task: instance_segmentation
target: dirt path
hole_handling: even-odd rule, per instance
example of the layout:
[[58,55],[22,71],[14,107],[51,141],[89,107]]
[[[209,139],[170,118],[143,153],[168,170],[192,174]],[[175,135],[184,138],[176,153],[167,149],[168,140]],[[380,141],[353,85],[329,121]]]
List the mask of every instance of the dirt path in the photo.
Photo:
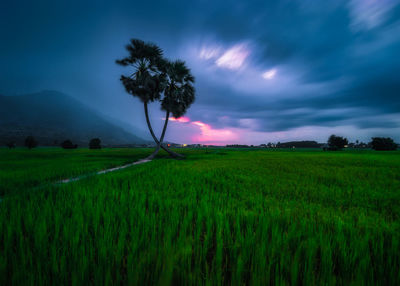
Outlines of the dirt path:
[[132,166],[141,164],[146,163],[152,161],[147,159],[143,159],[138,161],[124,165],[108,169],[103,170],[93,173],[72,178],[68,178],[60,181],[55,182],[55,184],[64,184],[76,181],[78,181],[85,178],[97,175],[105,174],[111,172],[127,168]]
[[[66,184],[72,182],[79,181],[79,180],[98,175],[104,174],[115,171],[127,168],[132,166],[150,162],[151,160],[146,159],[142,159],[132,163],[108,169],[106,169],[96,172],[83,175],[76,177],[64,179],[56,182],[34,187],[34,189],[39,188],[41,188],[45,186],[62,184]],[[0,204],[3,200],[2,196],[0,197]]]

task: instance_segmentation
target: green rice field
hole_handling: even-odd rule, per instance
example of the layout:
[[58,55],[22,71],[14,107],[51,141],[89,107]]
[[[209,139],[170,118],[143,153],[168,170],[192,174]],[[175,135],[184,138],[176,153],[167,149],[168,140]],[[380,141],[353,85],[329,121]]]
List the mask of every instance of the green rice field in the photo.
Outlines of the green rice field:
[[41,187],[47,184],[64,179],[92,173],[100,170],[122,165],[136,161],[147,156],[152,153],[150,149],[114,149],[92,150],[85,149],[67,150],[59,148],[39,148],[28,150],[21,148],[10,150],[0,147],[0,196],[30,189],[33,187]]
[[151,162],[65,184],[51,184],[57,180],[89,173],[141,159],[152,153],[150,149],[63,150],[56,148],[39,148],[33,149],[0,150],[0,285],[400,285],[400,152],[351,151],[327,152],[314,150],[177,149],[186,154],[186,160],[172,160],[163,154]]

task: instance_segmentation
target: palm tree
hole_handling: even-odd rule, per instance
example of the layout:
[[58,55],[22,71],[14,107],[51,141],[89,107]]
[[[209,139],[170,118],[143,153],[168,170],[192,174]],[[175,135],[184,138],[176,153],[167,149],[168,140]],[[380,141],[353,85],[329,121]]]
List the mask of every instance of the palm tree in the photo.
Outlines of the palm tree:
[[163,51],[159,47],[151,43],[145,43],[144,41],[137,39],[132,39],[129,45],[126,46],[127,51],[129,52],[129,56],[116,61],[117,64],[133,68],[133,72],[128,76],[122,75],[120,79],[124,86],[126,91],[133,96],[138,97],[143,102],[147,124],[151,134],[157,145],[158,145],[158,140],[154,133],[149,119],[148,108],[149,103],[159,99],[164,88],[163,84],[165,75],[160,72],[159,67],[162,60]]
[[[143,102],[147,125],[153,138],[157,145],[156,150],[147,159],[153,159],[161,148],[170,154],[173,158],[180,158],[185,157],[170,150],[162,144],[167,128],[170,113],[177,118],[182,116],[193,102],[195,97],[195,91],[193,86],[194,78],[183,61],[170,62],[163,58],[163,52],[159,47],[151,43],[147,43],[141,40],[136,39],[132,39],[129,45],[126,46],[129,56],[115,62],[120,65],[133,67],[133,72],[128,76],[121,75],[121,80],[127,92],[133,96],[138,97]],[[148,104],[157,100],[161,101],[161,109],[165,111],[166,115],[163,129],[159,141],[155,135],[149,117]],[[162,93],[165,96],[161,99]]]
[[[193,85],[195,80],[194,76],[191,74],[190,69],[186,67],[185,62],[179,60],[171,62],[165,60],[161,62],[160,69],[164,75],[165,83],[164,96],[161,100],[161,109],[166,111],[165,121],[161,136],[155,152],[155,155],[162,146],[162,144],[171,112],[173,117],[178,118],[184,115],[195,99],[195,89]],[[183,158],[183,155],[174,152],[169,154],[176,158]]]

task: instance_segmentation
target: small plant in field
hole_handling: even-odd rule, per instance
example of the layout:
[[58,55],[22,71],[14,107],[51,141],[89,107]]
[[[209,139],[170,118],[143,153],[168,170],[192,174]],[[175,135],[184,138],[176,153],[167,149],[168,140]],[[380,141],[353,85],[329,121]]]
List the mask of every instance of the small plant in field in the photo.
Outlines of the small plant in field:
[[27,136],[29,137],[26,137],[24,144],[27,148],[31,149],[37,147],[38,143],[36,139],[32,136]]
[[64,149],[75,149],[79,146],[77,144],[73,144],[71,140],[66,140],[62,142],[61,147]]
[[372,149],[379,151],[386,151],[395,150],[397,149],[397,145],[393,140],[392,138],[374,137],[373,137],[371,142],[370,143],[372,147]]
[[5,145],[10,149],[12,149],[16,147],[16,143],[13,141],[9,142]]
[[341,137],[342,136],[331,135],[328,140],[328,146],[329,146],[327,150],[335,151],[336,150],[340,150],[344,148],[348,143],[348,142],[347,138]]
[[89,145],[89,149],[101,149],[101,140],[98,138],[94,138],[90,140]]

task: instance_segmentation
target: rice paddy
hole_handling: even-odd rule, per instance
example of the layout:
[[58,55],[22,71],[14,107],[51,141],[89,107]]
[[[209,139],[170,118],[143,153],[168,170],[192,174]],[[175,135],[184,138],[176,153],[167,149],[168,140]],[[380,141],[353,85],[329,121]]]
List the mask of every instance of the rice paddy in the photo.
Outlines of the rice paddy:
[[188,159],[177,161],[162,156],[148,163],[62,185],[49,184],[54,180],[95,171],[140,159],[151,153],[150,149],[114,149],[96,151],[82,149],[71,152],[57,149],[17,150],[0,149],[0,178],[3,200],[0,204],[0,285],[13,285],[51,284],[58,285],[269,285],[399,285],[400,279],[400,152],[347,151],[339,152],[306,151],[212,149],[178,150],[186,154]]
[[39,187],[50,183],[77,176],[91,173],[136,161],[145,157],[152,152],[148,149],[111,149],[95,150],[81,149],[67,150],[59,148],[38,148],[30,150],[23,148],[19,148],[11,150],[0,147],[0,196],[8,195],[13,193],[31,189],[33,187]]

